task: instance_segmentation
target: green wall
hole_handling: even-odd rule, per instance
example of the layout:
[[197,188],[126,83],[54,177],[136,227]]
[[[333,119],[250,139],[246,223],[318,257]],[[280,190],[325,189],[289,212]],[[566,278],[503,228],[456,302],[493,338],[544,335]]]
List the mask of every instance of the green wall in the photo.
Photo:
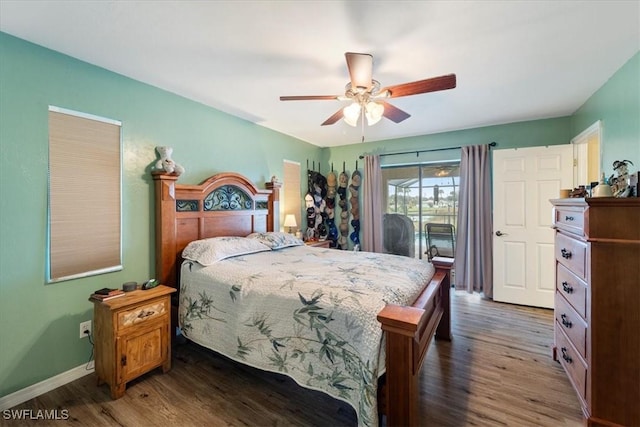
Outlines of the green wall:
[[[428,135],[383,141],[356,144],[326,149],[323,155],[323,160],[329,163],[333,162],[334,168],[342,170],[343,161],[346,163],[346,169],[352,171],[359,156],[363,154],[381,154],[409,152],[403,155],[385,156],[381,158],[382,165],[451,160],[460,160],[460,149],[455,149],[421,153],[417,157],[415,151],[447,148],[496,142],[496,149],[564,144],[568,143],[571,138],[570,117],[522,122]],[[358,164],[359,169],[363,170],[363,162],[361,159]]]
[[613,173],[612,163],[616,160],[630,160],[635,165],[629,168],[630,172],[640,170],[640,53],[637,53],[624,65],[597,91],[578,110],[572,117],[572,132],[575,136],[597,121],[602,120],[602,169],[608,177]]
[[[333,164],[335,170],[353,171],[357,160],[359,169],[364,169],[360,154],[376,154],[497,142],[497,149],[565,143],[600,118],[604,123],[603,154],[605,168],[617,159],[629,159],[640,167],[640,92],[638,80],[640,61],[638,53],[625,65],[572,116],[494,126],[430,135],[322,149],[231,116],[200,104],[4,34],[0,35],[0,397],[86,363],[90,354],[89,342],[78,338],[80,322],[92,318],[92,308],[86,297],[95,289],[106,286],[117,286],[126,281],[141,281],[153,275],[153,198],[149,171],[156,158],[154,147],[158,145],[174,146],[174,158],[188,170],[178,182],[197,183],[215,172],[238,171],[256,182],[267,181],[273,175],[282,176],[282,155],[305,166],[307,160],[321,162],[323,171]],[[123,271],[50,285],[45,284],[48,125],[47,112],[49,104],[123,121]],[[420,154],[419,161],[459,159],[459,149]],[[384,158],[385,163],[405,163],[417,161],[415,153]]]
[[[155,145],[174,146],[174,159],[187,169],[178,182],[197,183],[216,172],[238,171],[257,183],[268,181],[273,174],[282,177],[283,152],[287,159],[306,164],[307,159],[320,161],[320,148],[223,113],[200,104],[10,36],[0,32],[0,346],[0,397],[83,364],[89,359],[91,349],[87,339],[79,340],[79,322],[92,318],[92,306],[87,299],[92,290],[106,286],[118,287],[125,281],[142,281],[152,276],[154,271],[154,230],[150,168],[156,160]],[[122,121],[123,169],[123,271],[49,285],[45,284],[47,204],[48,128],[48,105],[53,105]]]

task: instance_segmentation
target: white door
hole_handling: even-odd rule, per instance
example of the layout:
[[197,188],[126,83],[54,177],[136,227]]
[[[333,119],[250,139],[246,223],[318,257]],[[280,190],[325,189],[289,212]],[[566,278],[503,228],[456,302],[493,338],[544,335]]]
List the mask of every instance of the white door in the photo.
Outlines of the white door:
[[552,206],[548,200],[558,198],[560,189],[573,187],[573,164],[572,145],[567,145],[498,150],[493,150],[493,229],[494,300],[524,305],[549,308],[553,308],[555,283],[554,244],[554,232],[552,228]]
[[599,120],[571,140],[574,148],[573,157],[574,155],[574,183],[587,184],[600,181],[600,161],[601,157],[600,152],[600,142],[602,131],[602,125],[600,120]]

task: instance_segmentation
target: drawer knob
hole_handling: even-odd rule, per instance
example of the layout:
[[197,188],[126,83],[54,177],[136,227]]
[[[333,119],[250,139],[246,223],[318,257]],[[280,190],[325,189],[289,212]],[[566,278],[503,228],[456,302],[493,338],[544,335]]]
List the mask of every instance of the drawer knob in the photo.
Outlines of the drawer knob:
[[566,250],[568,249],[562,248],[561,250],[561,254],[563,258],[568,259],[570,259],[572,255],[571,251]]
[[574,217],[572,216],[565,216],[565,221],[574,221]]
[[571,328],[572,326],[572,322],[567,319],[567,315],[566,314],[562,314],[561,317],[562,324],[567,328]]
[[562,353],[562,357],[566,362],[570,364],[572,363],[572,359],[567,353],[567,349],[566,347],[562,347],[561,349]]
[[573,293],[573,287],[568,284],[568,282],[564,281],[566,282],[562,282],[562,287],[565,292],[569,294]]
[[138,314],[138,318],[145,318],[150,316],[154,314],[155,312],[151,310],[149,311],[142,311]]

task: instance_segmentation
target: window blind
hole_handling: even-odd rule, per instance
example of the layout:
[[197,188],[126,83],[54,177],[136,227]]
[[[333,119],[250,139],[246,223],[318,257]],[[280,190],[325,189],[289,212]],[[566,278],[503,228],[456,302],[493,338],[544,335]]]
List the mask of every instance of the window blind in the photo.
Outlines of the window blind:
[[55,282],[114,271],[122,269],[121,252],[121,122],[54,107],[49,107],[49,181],[48,244],[48,282]]

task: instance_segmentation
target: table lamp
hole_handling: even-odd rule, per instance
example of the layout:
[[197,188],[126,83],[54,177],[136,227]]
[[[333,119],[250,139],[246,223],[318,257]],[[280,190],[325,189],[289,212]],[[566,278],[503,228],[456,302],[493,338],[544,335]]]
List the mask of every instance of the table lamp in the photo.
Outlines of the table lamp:
[[284,227],[288,227],[289,228],[288,232],[289,234],[293,234],[292,229],[293,228],[297,227],[297,224],[296,220],[295,215],[291,214],[287,214],[285,217],[284,223]]

